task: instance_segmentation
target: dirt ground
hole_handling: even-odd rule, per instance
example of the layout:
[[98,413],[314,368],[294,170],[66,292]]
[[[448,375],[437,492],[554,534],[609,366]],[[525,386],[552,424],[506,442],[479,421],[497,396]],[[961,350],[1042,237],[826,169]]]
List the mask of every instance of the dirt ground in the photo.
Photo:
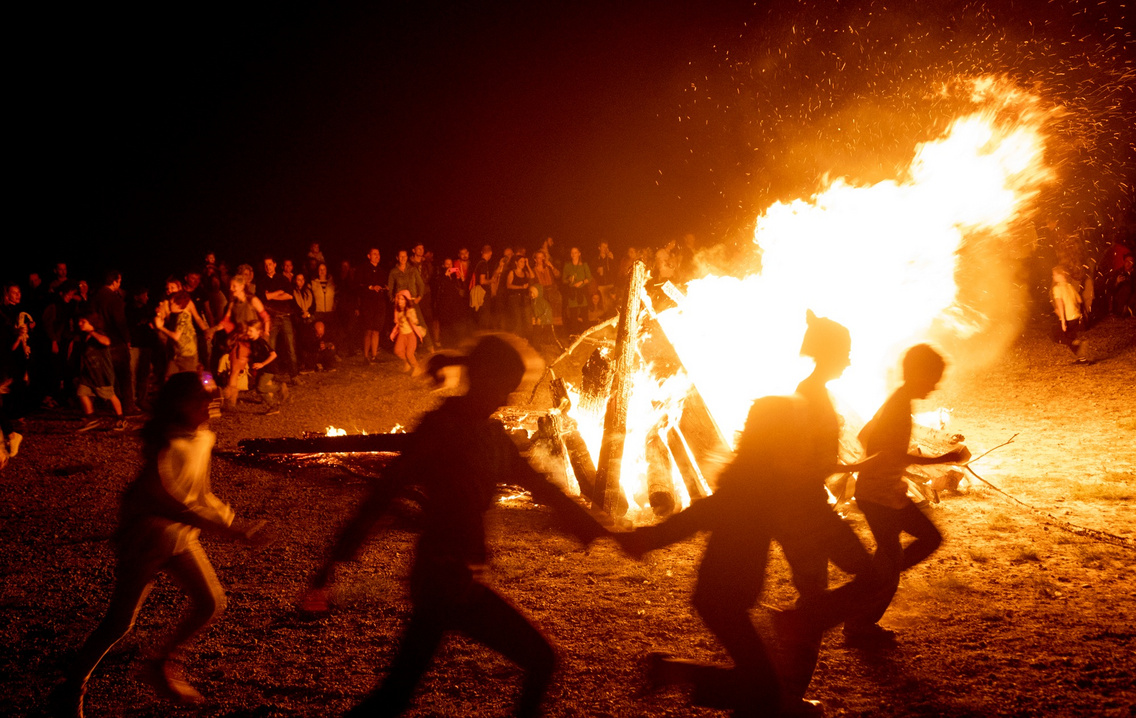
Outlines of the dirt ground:
[[[975,455],[1018,433],[1017,440],[974,465],[985,480],[1058,520],[1124,537],[1128,549],[1073,533],[975,482],[930,509],[947,540],[933,557],[907,574],[883,623],[901,632],[897,649],[876,655],[843,647],[839,631],[828,634],[811,692],[834,716],[1136,716],[1136,579],[1131,541],[1136,537],[1136,323],[1109,320],[1089,332],[1095,364],[1079,367],[1039,329],[1028,330],[996,366],[974,373],[953,372],[935,401],[955,409],[951,429],[964,434]],[[245,518],[270,520],[276,541],[257,549],[206,539],[206,547],[229,594],[229,611],[192,645],[186,671],[209,701],[195,713],[209,716],[336,715],[358,701],[385,673],[408,608],[404,584],[413,536],[397,526],[382,533],[342,572],[331,615],[308,620],[295,610],[296,599],[341,522],[366,489],[366,479],[333,467],[250,463],[219,454],[213,466],[213,488]],[[644,563],[627,560],[606,540],[585,551],[556,530],[553,516],[521,498],[491,512],[495,552],[492,582],[535,620],[556,645],[562,662],[546,706],[553,716],[713,716],[720,712],[692,707],[681,689],[650,693],[643,689],[641,659],[651,649],[724,662],[726,656],[693,613],[688,601],[702,545],[699,540],[651,554]],[[136,434],[74,433],[76,414],[32,416],[20,455],[0,476],[5,519],[0,524],[2,596],[0,715],[35,715],[44,712],[48,693],[107,605],[114,569],[109,537],[114,528],[118,494],[139,468]],[[263,417],[254,403],[215,422],[221,451],[234,450],[240,438],[294,435],[331,426],[375,432],[410,423],[439,398],[397,371],[394,359],[371,367],[349,362],[337,373],[310,375],[280,416]],[[520,673],[503,659],[459,638],[449,639],[416,698],[414,716],[509,715]],[[87,715],[157,716],[190,714],[162,702],[136,678],[139,661],[185,605],[178,590],[162,578],[138,617],[136,629],[107,656],[91,683]],[[794,595],[779,556],[771,565],[766,603],[787,605]],[[849,518],[869,541],[862,519],[853,512]]]

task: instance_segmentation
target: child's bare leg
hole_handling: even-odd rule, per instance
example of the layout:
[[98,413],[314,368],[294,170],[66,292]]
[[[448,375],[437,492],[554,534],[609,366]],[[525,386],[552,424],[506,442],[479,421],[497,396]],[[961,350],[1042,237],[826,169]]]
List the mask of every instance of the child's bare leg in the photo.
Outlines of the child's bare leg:
[[165,643],[156,658],[164,660],[176,654],[179,648],[225,609],[227,600],[214,570],[200,545],[195,542],[189,551],[173,557],[165,569],[176,583],[186,592],[190,601],[189,607],[181,622]]
[[144,575],[124,575],[121,567],[106,615],[95,630],[88,638],[80,650],[68,679],[76,688],[83,686],[106,653],[129,632],[133,625],[139,610],[151,589],[153,576],[148,572]]
[[85,416],[91,416],[94,412],[94,406],[91,397],[87,396],[78,396]]
[[113,395],[109,401],[116,416],[122,417],[123,413],[122,405],[117,395]]

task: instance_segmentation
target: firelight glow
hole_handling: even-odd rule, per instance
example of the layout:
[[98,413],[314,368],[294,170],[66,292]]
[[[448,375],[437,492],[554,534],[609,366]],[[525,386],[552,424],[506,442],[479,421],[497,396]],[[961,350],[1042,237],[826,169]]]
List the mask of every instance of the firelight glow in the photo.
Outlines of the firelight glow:
[[[760,250],[760,265],[743,277],[708,276],[688,283],[685,300],[659,314],[659,323],[681,358],[688,378],[660,384],[645,366],[635,376],[623,473],[624,491],[634,506],[645,509],[643,439],[664,413],[674,419],[691,380],[696,386],[731,446],[753,400],[763,395],[791,393],[812,368],[811,361],[799,356],[807,309],[847,326],[852,336],[851,365],[840,380],[830,384],[838,410],[860,422],[884,402],[900,354],[919,341],[971,336],[987,328],[987,318],[960,303],[956,279],[960,250],[968,240],[1010,233],[1028,217],[1035,197],[1052,174],[1044,162],[1044,126],[1052,114],[1037,98],[1004,79],[986,77],[968,84],[973,111],[953,120],[941,136],[916,146],[910,164],[894,179],[866,185],[839,178],[811,198],[771,204],[757,220],[753,241]],[[572,411],[593,457],[598,457],[603,421],[602,409]],[[680,477],[674,483],[680,505],[688,504]],[[936,411],[930,422],[946,416]]]
[[[811,362],[798,356],[808,309],[846,325],[852,336],[851,367],[831,386],[839,407],[869,417],[887,396],[890,373],[902,352],[914,343],[947,336],[966,337],[985,329],[985,318],[959,304],[956,277],[960,250],[971,237],[1009,232],[1028,215],[1035,197],[1052,174],[1044,163],[1044,126],[1049,115],[1037,98],[1000,79],[983,78],[973,82],[974,113],[955,119],[943,136],[918,146],[906,171],[897,179],[862,186],[841,178],[810,199],[771,205],[757,221],[754,241],[761,251],[761,269],[741,279],[709,276],[689,283],[686,302],[661,314],[660,321],[727,438],[732,441],[755,397],[791,392],[811,369]],[[725,357],[733,370],[722,371]]]

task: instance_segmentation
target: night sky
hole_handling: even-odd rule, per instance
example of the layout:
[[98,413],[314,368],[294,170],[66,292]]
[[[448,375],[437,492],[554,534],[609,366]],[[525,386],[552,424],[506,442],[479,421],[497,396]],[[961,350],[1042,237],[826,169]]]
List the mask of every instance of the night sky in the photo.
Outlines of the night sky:
[[256,8],[164,6],[143,10],[31,8],[9,26],[18,37],[12,142],[17,188],[9,201],[18,219],[2,273],[10,278],[62,258],[95,271],[114,263],[151,280],[198,262],[208,248],[231,262],[253,260],[269,249],[298,257],[316,239],[333,258],[359,259],[372,243],[388,251],[422,241],[444,255],[461,246],[536,244],[548,234],[567,244],[652,244],[693,231],[701,244],[742,242],[769,201],[811,194],[825,174],[881,179],[945,122],[929,99],[936,84],[960,75],[1002,71],[1068,110],[1052,152],[1062,180],[1047,208],[1074,223],[1130,222],[1135,170],[1132,11],[1121,2],[997,2],[920,5],[874,2],[387,3],[331,8],[275,3]]

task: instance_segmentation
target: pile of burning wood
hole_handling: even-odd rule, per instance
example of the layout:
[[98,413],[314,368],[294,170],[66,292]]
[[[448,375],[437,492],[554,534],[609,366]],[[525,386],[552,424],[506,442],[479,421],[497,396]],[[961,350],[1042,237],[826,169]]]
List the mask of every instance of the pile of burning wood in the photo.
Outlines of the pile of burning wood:
[[[506,408],[499,414],[517,442],[570,491],[578,489],[580,496],[613,517],[625,517],[634,504],[655,517],[664,517],[713,492],[720,469],[731,457],[732,449],[694,383],[688,380],[686,393],[675,409],[652,412],[648,431],[628,424],[640,419],[629,414],[635,375],[648,353],[655,380],[684,373],[682,362],[657,321],[646,289],[647,273],[643,263],[634,264],[616,325],[614,346],[593,348],[581,370],[582,382],[574,392],[550,366],[552,407],[537,411]],[[342,454],[358,452],[399,452],[406,443],[406,433],[369,434],[245,440],[240,445],[243,452],[255,454]],[[908,477],[913,493],[921,500],[938,501],[938,491],[958,488],[962,474],[955,469],[912,467]],[[964,438],[917,425],[917,446],[927,454],[941,454],[956,447]],[[592,417],[602,417],[602,436],[597,453],[589,449],[578,420],[573,417],[573,395],[577,405]],[[834,476],[829,483],[830,492],[837,503],[850,500],[855,486],[853,476]],[[861,458],[861,449],[847,426],[841,446],[842,458],[850,463]],[[625,476],[625,454],[632,450],[644,460],[631,464],[641,476]],[[682,297],[676,288],[664,286],[662,296],[681,302]],[[628,437],[643,441],[643,446],[628,446]]]

